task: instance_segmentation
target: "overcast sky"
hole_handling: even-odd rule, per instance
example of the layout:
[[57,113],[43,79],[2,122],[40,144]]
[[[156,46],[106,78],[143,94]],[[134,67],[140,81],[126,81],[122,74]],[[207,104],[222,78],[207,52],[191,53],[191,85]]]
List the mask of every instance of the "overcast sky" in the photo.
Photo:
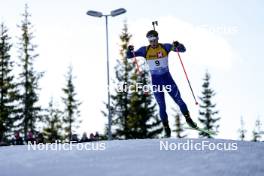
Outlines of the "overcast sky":
[[[262,0],[225,0],[221,1],[213,0],[188,0],[184,1],[174,0],[147,0],[143,1],[135,0],[131,1],[117,0],[74,0],[12,0],[6,1],[0,0],[0,21],[5,23],[9,30],[9,34],[14,42],[12,53],[15,60],[17,56],[17,37],[21,34],[17,27],[21,20],[25,2],[29,4],[29,11],[32,15],[31,20],[34,26],[34,32],[35,38],[33,42],[38,45],[36,53],[40,54],[35,63],[36,67],[41,71],[45,71],[45,75],[40,82],[41,89],[40,96],[40,103],[44,106],[48,106],[49,99],[52,95],[59,105],[62,94],[61,88],[65,85],[65,75],[69,64],[73,64],[73,74],[77,77],[74,81],[78,95],[79,100],[82,101],[81,112],[83,122],[78,130],[80,134],[84,131],[91,132],[97,131],[102,132],[107,119],[101,115],[101,111],[104,107],[102,102],[107,100],[105,19],[86,16],[86,10],[96,10],[108,14],[112,10],[122,7],[126,9],[127,13],[113,18],[109,16],[109,38],[111,73],[111,78],[114,79],[114,67],[119,56],[119,37],[126,19],[129,31],[132,35],[131,43],[137,48],[148,44],[145,36],[146,32],[152,28],[151,21],[159,21],[158,29],[161,43],[170,43],[177,39],[186,46],[187,51],[181,55],[194,91],[197,96],[201,95],[202,80],[207,69],[211,76],[211,86],[217,92],[213,100],[217,104],[216,108],[221,118],[219,138],[238,139],[237,131],[240,125],[240,117],[243,116],[247,130],[247,139],[252,138],[252,132],[256,118],[264,121],[263,107],[264,101],[263,92],[264,88],[263,79],[263,37],[264,25],[263,21],[264,13],[262,9],[264,4]],[[169,60],[170,70],[181,92],[182,96],[189,108],[194,119],[197,120],[199,107],[195,105],[176,53],[171,53]],[[166,95],[167,107],[171,124],[173,120],[171,109],[178,106]],[[137,59],[143,61],[142,57]]]

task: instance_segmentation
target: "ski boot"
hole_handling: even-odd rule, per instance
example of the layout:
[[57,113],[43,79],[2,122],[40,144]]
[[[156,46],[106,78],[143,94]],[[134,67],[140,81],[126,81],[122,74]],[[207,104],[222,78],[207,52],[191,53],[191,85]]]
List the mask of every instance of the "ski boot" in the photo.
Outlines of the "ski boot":
[[163,122],[163,126],[165,131],[165,137],[169,138],[170,136],[171,138],[171,130],[169,126],[168,121],[164,121],[166,122]]
[[198,128],[197,123],[194,122],[191,118],[189,112],[184,114],[183,114],[185,118],[187,123],[191,128],[196,128],[194,129]]

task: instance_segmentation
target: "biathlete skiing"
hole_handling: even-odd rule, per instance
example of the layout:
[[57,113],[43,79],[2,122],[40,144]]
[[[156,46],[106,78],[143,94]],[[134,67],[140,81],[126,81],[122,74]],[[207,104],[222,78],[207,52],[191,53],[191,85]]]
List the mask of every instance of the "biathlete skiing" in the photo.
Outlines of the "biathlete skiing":
[[[159,38],[158,32],[154,29],[147,32],[146,36],[149,42],[149,46],[144,46],[135,51],[133,45],[128,46],[127,54],[127,58],[141,57],[145,58],[150,70],[151,79],[153,88],[161,88],[166,90],[175,102],[179,107],[181,112],[184,116],[188,125],[194,129],[198,128],[196,123],[192,119],[186,104],[181,97],[180,91],[177,86],[170,73],[168,65],[168,55],[170,51],[179,52],[185,52],[186,50],[185,46],[177,41],[173,42],[172,44],[168,43],[162,44],[158,42]],[[169,125],[168,116],[166,110],[166,106],[165,99],[163,91],[156,91],[153,89],[154,96],[159,106],[159,113],[164,129],[166,138],[171,136],[171,130]]]

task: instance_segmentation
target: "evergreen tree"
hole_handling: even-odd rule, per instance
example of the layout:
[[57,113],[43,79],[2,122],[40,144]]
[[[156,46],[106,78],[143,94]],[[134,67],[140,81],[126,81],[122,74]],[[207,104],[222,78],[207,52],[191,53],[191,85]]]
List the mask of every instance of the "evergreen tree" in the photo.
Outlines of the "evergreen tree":
[[[217,132],[219,127],[219,126],[220,125],[216,124],[220,119],[220,117],[215,117],[219,112],[215,110],[216,104],[212,103],[212,99],[215,95],[215,94],[214,90],[210,87],[210,74],[207,72],[206,72],[203,85],[202,86],[203,90],[202,91],[202,95],[203,96],[199,97],[201,101],[200,106],[199,115],[200,113],[199,120],[203,125],[204,127],[204,129]],[[206,133],[200,133],[198,134],[202,137],[212,138],[212,136]]]
[[[156,105],[154,101],[153,102],[153,97],[150,91],[151,90],[146,90],[143,88],[149,85],[150,85],[149,75],[147,70],[141,64],[141,67],[142,71],[140,75],[139,74],[135,72],[133,73],[131,78],[129,78],[133,81],[132,84],[132,89],[130,100],[130,113],[128,117],[128,124],[129,138],[153,138],[158,137],[158,136],[163,130],[163,129],[160,125],[162,124],[161,123],[156,112]],[[138,84],[138,88],[137,90],[137,86]]]
[[174,128],[173,132],[176,132],[176,137],[179,138],[184,138],[188,136],[186,135],[181,134],[184,132],[183,125],[184,125],[181,120],[181,116],[178,110],[174,109],[172,110],[176,113],[174,117],[175,117],[175,130]]
[[120,55],[122,56],[122,60],[117,60],[117,65],[115,68],[116,80],[117,82],[114,81],[113,83],[118,85],[118,88],[114,91],[116,91],[115,95],[111,95],[111,106],[112,112],[111,110],[113,128],[114,127],[116,127],[115,132],[111,135],[113,135],[113,138],[123,138],[127,139],[129,134],[128,133],[128,124],[127,124],[129,112],[129,94],[126,88],[131,85],[130,78],[129,80],[130,75],[133,70],[133,64],[126,59],[126,54],[125,52],[128,46],[128,44],[131,38],[131,36],[128,32],[128,30],[126,24],[125,24],[124,28],[121,35],[120,34],[121,46]]
[[17,105],[19,98],[18,90],[16,84],[15,82],[14,84],[14,75],[12,74],[13,68],[13,61],[11,61],[11,57],[9,53],[12,46],[9,42],[10,38],[8,35],[8,30],[4,23],[1,23],[0,30],[0,141],[7,141],[7,137],[9,137],[10,136],[13,129],[13,124],[15,123],[18,113]]
[[78,120],[78,119],[80,115],[79,107],[81,104],[76,98],[77,94],[75,91],[75,87],[73,83],[73,78],[72,69],[72,65],[71,67],[70,65],[69,70],[66,76],[66,87],[62,89],[65,96],[65,97],[62,98],[65,108],[64,110],[63,121],[66,126],[65,127],[65,139],[69,140],[70,141],[75,128],[77,128],[79,123],[82,121]]
[[[147,85],[149,81],[147,70],[143,70],[140,76],[136,73],[135,67],[132,61],[126,59],[126,52],[131,36],[128,32],[127,24],[124,24],[124,26],[121,36],[120,34],[121,46],[120,55],[122,56],[122,60],[117,60],[118,64],[115,68],[116,72],[116,78],[117,82],[113,82],[119,86],[115,89],[115,93],[111,97],[111,106],[113,122],[114,131],[113,136],[115,138],[127,139],[136,138],[152,138],[156,136],[161,133],[162,129],[163,128],[159,127],[160,123],[156,114],[156,109],[151,94],[144,93],[143,88],[138,91],[132,90],[136,88],[136,84]],[[103,114],[106,116],[106,113]]]
[[62,127],[62,121],[61,116],[62,118],[62,113],[58,108],[54,107],[53,99],[51,99],[49,103],[48,113],[49,114],[45,115],[45,123],[46,125],[44,129],[43,130],[43,134],[46,141],[46,142],[53,143],[57,140],[62,140],[62,133],[61,135]]
[[22,121],[20,125],[22,125],[25,139],[28,131],[36,132],[36,123],[41,120],[41,114],[42,110],[40,106],[37,105],[39,98],[37,93],[39,89],[38,83],[40,78],[43,76],[43,72],[36,72],[34,69],[34,65],[33,63],[35,58],[38,57],[38,54],[33,54],[37,46],[32,43],[32,39],[34,38],[32,31],[32,25],[29,19],[31,15],[29,14],[27,5],[26,3],[24,13],[22,14],[23,18],[20,28],[22,32],[20,39],[19,46],[19,57],[21,61],[20,68],[21,66],[22,71],[19,75],[20,79],[19,85],[21,86],[22,110],[23,112],[21,118]]
[[240,121],[241,126],[239,130],[239,137],[241,141],[244,141],[245,137],[246,129],[245,131],[244,125],[244,121],[242,115]]
[[255,127],[252,133],[253,133],[253,137],[252,141],[256,142],[261,140],[261,122],[258,118],[255,123]]

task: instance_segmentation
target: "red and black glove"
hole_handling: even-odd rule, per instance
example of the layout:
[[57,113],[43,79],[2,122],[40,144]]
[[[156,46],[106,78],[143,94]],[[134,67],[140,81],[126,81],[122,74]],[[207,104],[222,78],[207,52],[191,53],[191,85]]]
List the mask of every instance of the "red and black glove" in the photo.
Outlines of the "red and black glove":
[[178,41],[174,41],[173,43],[173,47],[176,48],[180,46],[180,43]]
[[128,47],[128,51],[132,52],[133,50],[134,52],[134,46],[133,45],[129,45]]

